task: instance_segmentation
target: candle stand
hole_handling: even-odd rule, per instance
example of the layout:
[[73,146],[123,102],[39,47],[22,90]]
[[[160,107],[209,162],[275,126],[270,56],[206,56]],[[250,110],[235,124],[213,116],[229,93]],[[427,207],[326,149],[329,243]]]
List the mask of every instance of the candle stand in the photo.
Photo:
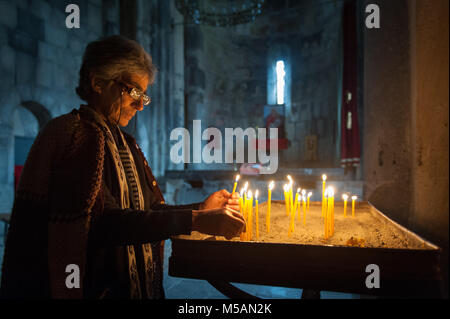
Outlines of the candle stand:
[[[359,209],[368,209],[400,232],[410,240],[420,244],[420,249],[362,247],[358,246],[344,246],[324,244],[320,245],[263,242],[257,241],[235,241],[219,240],[212,236],[206,236],[201,240],[194,239],[190,236],[177,236],[172,238],[172,253],[169,259],[169,276],[206,280],[225,295],[231,298],[257,298],[236,287],[231,283],[245,283],[303,289],[303,298],[318,298],[320,291],[331,291],[394,298],[439,298],[441,294],[441,275],[439,264],[441,249],[390,219],[380,212],[368,202],[360,202],[356,211],[357,219]],[[376,265],[379,270],[379,289],[367,283],[375,274],[366,269],[373,269],[371,265]]]

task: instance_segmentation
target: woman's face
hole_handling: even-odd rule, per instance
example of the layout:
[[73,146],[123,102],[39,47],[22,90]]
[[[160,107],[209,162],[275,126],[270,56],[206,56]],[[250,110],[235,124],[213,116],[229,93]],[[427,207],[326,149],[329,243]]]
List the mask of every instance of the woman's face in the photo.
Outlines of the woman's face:
[[128,125],[129,121],[133,118],[138,111],[142,111],[144,107],[142,97],[137,100],[131,97],[129,93],[132,88],[134,88],[141,92],[145,93],[149,84],[148,77],[149,76],[137,74],[127,74],[119,81],[113,81],[112,85],[106,89],[105,93],[100,96],[104,96],[103,101],[104,109],[114,110],[108,115],[110,121],[123,127]]

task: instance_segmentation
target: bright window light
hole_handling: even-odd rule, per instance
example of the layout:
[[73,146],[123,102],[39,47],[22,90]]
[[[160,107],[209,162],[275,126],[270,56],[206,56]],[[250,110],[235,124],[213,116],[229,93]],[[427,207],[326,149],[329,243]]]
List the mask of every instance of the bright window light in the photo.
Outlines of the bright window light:
[[284,104],[284,98],[285,78],[285,74],[286,76],[284,61],[280,60],[276,62],[277,85],[277,104]]

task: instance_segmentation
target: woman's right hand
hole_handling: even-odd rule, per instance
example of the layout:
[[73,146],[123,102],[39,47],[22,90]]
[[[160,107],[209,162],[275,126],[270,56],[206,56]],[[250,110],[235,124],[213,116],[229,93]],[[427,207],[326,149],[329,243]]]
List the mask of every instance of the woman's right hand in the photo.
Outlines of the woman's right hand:
[[242,215],[237,211],[227,208],[221,208],[217,209],[197,210],[192,211],[192,230],[211,235],[218,236],[223,236],[228,239],[238,236],[245,230],[245,221]]

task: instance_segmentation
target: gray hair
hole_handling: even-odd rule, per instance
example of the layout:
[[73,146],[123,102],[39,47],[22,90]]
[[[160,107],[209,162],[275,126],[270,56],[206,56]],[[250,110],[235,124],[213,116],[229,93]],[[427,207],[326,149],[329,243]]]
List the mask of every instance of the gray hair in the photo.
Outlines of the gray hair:
[[93,91],[91,84],[91,75],[100,79],[107,80],[115,80],[120,79],[125,73],[131,73],[146,74],[152,84],[157,71],[149,54],[137,42],[118,35],[114,35],[89,43],[87,46],[83,56],[82,66],[79,72],[79,83],[76,92],[81,99],[87,101]]

